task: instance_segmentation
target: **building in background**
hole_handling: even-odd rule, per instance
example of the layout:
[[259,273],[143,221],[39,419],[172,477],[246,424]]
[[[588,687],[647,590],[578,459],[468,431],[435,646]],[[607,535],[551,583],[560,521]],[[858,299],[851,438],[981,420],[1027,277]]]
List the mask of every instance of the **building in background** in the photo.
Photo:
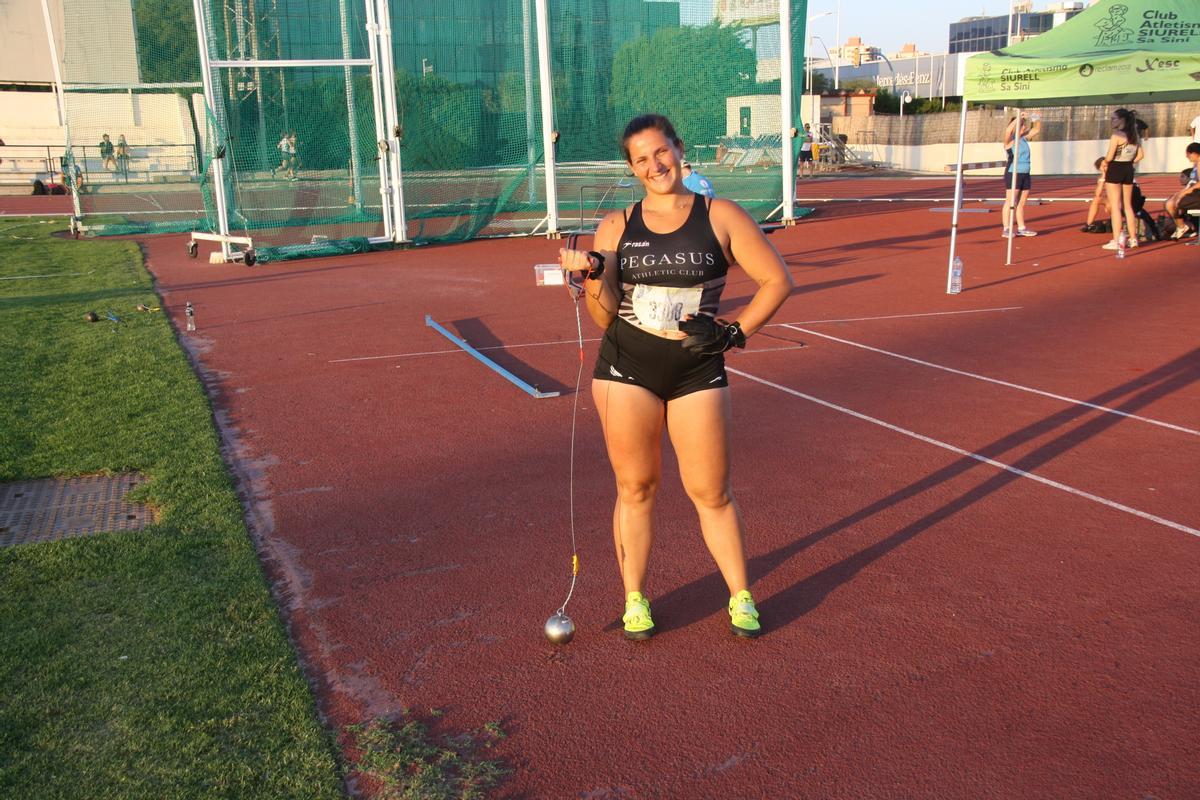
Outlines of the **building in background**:
[[877,47],[863,43],[861,37],[854,36],[848,38],[845,44],[835,47],[832,52],[833,58],[840,59],[843,66],[849,64],[856,65],[880,59],[881,49]]
[[1087,6],[1083,0],[1068,0],[1056,4],[1044,11],[1034,12],[1030,0],[1016,3],[1013,15],[967,17],[949,25],[948,50],[950,54],[984,52],[1002,48],[1013,42],[1023,41],[1053,28],[1082,11]]

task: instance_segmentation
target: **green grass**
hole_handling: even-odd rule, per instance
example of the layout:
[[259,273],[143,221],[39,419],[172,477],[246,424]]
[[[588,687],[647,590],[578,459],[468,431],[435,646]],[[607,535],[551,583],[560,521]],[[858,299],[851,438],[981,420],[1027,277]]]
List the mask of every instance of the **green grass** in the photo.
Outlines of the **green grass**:
[[[340,767],[331,738],[323,729],[266,585],[218,444],[207,399],[173,336],[164,313],[136,312],[136,304],[159,305],[138,249],[131,241],[66,241],[48,235],[63,223],[0,221],[0,278],[35,275],[56,277],[0,280],[0,481],[139,469],[152,478],[132,498],[158,508],[158,522],[144,531],[0,548],[0,798],[336,798],[342,796]],[[102,320],[109,308],[124,321],[120,325]],[[102,315],[99,324],[82,321],[89,309]]]
[[[354,746],[359,752],[357,771],[373,782],[378,800],[483,800],[489,790],[498,787],[509,772],[501,761],[482,758],[483,754],[506,735],[498,722],[489,722],[476,731],[434,737],[424,724],[406,712],[401,719],[391,721],[378,719],[362,725],[347,726],[346,731],[354,736]],[[433,717],[441,716],[437,711],[431,711]]]

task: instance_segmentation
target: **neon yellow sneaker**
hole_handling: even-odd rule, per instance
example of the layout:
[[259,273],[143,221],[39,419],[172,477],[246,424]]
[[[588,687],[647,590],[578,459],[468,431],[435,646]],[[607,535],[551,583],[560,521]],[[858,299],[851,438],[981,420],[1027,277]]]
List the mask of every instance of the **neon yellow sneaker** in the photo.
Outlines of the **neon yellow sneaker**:
[[735,635],[748,638],[758,637],[762,632],[759,616],[750,592],[743,589],[730,599],[728,608],[731,619],[730,631]]
[[625,638],[632,640],[643,640],[652,637],[656,631],[651,615],[649,600],[639,592],[628,592],[623,618]]

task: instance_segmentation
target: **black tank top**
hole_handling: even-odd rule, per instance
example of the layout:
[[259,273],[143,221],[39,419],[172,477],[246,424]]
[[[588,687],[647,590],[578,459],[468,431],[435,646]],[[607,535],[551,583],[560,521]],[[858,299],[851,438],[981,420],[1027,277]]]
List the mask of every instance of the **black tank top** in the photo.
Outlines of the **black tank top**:
[[703,197],[695,195],[690,213],[681,227],[671,233],[656,233],[649,230],[644,223],[641,202],[636,203],[628,218],[618,246],[622,294],[618,313],[621,318],[635,325],[663,330],[676,330],[680,312],[691,313],[686,309],[677,308],[675,314],[667,313],[663,324],[649,324],[644,314],[646,305],[639,306],[643,313],[642,319],[635,307],[635,294],[642,295],[638,287],[664,287],[680,289],[699,288],[699,312],[715,317],[726,280],[729,263],[711,225],[708,206]]

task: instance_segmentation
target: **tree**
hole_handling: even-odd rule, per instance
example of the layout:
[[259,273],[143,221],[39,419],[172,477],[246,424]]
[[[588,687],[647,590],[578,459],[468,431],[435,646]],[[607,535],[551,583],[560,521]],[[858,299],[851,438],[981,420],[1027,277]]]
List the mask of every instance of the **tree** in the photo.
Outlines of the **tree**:
[[201,78],[197,37],[192,4],[189,0],[136,0],[133,8],[137,35],[138,58],[141,81],[148,83],[199,82]]
[[662,28],[651,37],[642,37],[623,44],[614,59],[610,104],[620,124],[641,113],[661,113],[668,117],[686,144],[714,144],[726,131],[726,99],[731,96],[749,94],[755,91],[756,59],[740,37],[738,29],[713,23],[703,27]]
[[866,90],[879,90],[877,84],[872,80],[868,78],[857,78],[841,81],[841,86],[842,90],[851,91],[856,91],[861,89]]

